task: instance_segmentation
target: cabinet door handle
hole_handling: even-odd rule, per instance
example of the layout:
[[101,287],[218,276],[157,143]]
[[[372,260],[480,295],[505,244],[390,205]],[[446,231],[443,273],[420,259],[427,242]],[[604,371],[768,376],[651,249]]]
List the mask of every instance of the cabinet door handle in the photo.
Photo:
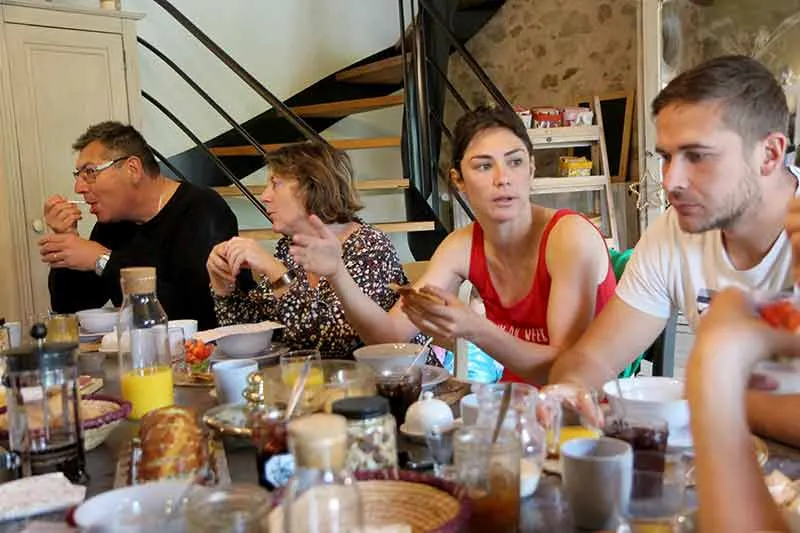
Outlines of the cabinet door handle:
[[45,229],[45,225],[42,219],[35,219],[31,221],[31,226],[34,232],[39,233],[39,234],[43,233]]

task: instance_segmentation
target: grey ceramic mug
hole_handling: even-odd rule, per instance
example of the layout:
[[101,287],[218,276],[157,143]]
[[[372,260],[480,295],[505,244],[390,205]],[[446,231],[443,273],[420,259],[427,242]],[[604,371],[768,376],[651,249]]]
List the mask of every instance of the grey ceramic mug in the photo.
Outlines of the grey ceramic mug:
[[626,442],[616,439],[602,437],[598,439],[577,439],[565,443],[560,449],[563,486],[564,493],[568,501],[574,525],[583,529],[615,529],[627,509],[631,489],[633,466],[633,452],[631,446]]

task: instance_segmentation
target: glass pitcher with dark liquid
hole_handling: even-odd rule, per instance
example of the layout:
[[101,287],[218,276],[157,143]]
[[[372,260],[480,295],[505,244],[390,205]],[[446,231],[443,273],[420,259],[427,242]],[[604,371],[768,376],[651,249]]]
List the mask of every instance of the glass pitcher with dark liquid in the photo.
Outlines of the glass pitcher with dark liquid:
[[43,324],[35,324],[30,331],[34,342],[5,352],[6,370],[3,378],[8,406],[7,411],[9,445],[10,451],[19,457],[20,475],[24,477],[60,471],[74,483],[84,483],[89,480],[85,472],[85,457],[80,409],[77,357],[78,345],[74,343],[46,342],[47,330]]

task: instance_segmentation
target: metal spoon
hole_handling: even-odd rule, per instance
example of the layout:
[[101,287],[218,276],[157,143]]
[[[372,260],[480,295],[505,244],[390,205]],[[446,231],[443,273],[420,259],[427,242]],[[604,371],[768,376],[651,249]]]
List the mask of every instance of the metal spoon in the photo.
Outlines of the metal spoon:
[[497,420],[492,436],[491,444],[493,445],[497,440],[504,420],[510,404],[512,389],[512,383],[506,383],[504,388]]
[[429,337],[427,341],[423,344],[421,348],[411,363],[406,370],[407,375],[414,366],[415,366],[419,359],[429,346],[433,338],[434,337]]

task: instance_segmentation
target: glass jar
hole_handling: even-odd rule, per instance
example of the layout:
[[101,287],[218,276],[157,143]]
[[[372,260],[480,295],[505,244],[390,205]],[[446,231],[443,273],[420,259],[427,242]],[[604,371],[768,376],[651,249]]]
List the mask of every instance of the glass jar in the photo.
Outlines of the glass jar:
[[132,404],[130,418],[139,419],[151,410],[174,404],[172,375],[167,316],[158,300],[156,293],[156,270],[152,267],[136,267],[121,269],[121,286],[124,297],[119,317],[118,335],[119,357],[119,373],[123,398]]
[[520,475],[521,453],[520,439],[514,431],[502,430],[493,444],[492,439],[493,427],[484,428],[472,425],[457,431],[454,440],[454,458],[457,481],[465,490],[471,502],[472,510],[468,532],[481,533],[488,531],[517,531],[520,512]]
[[56,343],[44,342],[48,332],[43,324],[35,324],[30,332],[36,343],[4,352],[6,368],[3,380],[8,406],[9,447],[20,459],[20,474],[25,477],[61,471],[73,483],[83,483],[89,480],[85,470],[85,457],[80,409],[80,400],[76,354],[78,345],[74,343]]
[[252,430],[252,436],[256,449],[256,460],[259,485],[270,491],[284,487],[294,473],[295,467],[294,459],[288,448],[287,433],[285,414],[285,406],[263,406],[253,410],[249,414],[249,423]]
[[346,466],[347,458],[347,423],[345,418],[338,415],[317,413],[292,420],[288,425],[289,445],[296,462],[296,471],[288,486],[283,506],[284,528],[285,533],[336,533],[362,531],[363,515],[360,495],[356,484]]
[[332,406],[333,413],[344,416],[347,420],[348,454],[347,464],[352,471],[393,469],[397,467],[398,457],[396,439],[396,424],[394,418],[391,414],[388,400],[379,396],[370,397],[356,397],[337,400]]

